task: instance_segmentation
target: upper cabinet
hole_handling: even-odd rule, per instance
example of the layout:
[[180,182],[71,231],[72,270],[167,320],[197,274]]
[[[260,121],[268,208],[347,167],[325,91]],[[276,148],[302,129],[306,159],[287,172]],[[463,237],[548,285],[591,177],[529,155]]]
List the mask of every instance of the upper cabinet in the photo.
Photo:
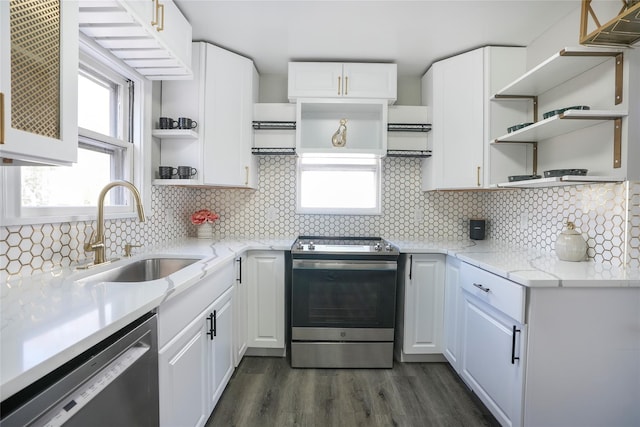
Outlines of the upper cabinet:
[[344,98],[367,99],[386,99],[390,105],[397,99],[397,64],[356,63],[290,62],[288,72],[288,96],[290,101],[294,102],[300,98]]
[[153,135],[161,140],[157,147],[160,153],[159,164],[169,166],[189,166],[196,169],[195,175],[188,179],[158,179],[153,182],[159,185],[186,185],[255,188],[257,184],[257,160],[251,153],[253,142],[253,130],[252,125],[253,107],[258,95],[258,74],[251,60],[204,42],[192,43],[194,80],[188,81],[167,81],[162,83],[162,115],[176,120],[181,117],[189,118],[198,123],[194,129],[154,130]]
[[0,158],[3,165],[35,165],[40,164],[69,165],[77,160],[77,134],[78,12],[76,2],[45,0],[36,2],[22,1],[0,1]]
[[80,0],[79,21],[81,32],[92,39],[150,80],[190,79],[192,75],[191,55],[192,27],[172,0]]
[[428,136],[431,157],[422,161],[422,190],[473,189],[487,188],[493,180],[497,179],[494,174],[508,176],[526,168],[527,162],[532,156],[532,148],[525,146],[507,146],[493,147],[487,144],[491,135],[498,135],[510,125],[523,122],[527,116],[527,106],[513,104],[505,106],[491,104],[488,100],[490,93],[497,90],[525,71],[525,48],[488,47],[478,49],[434,63],[422,79],[422,99],[431,112],[432,129]]

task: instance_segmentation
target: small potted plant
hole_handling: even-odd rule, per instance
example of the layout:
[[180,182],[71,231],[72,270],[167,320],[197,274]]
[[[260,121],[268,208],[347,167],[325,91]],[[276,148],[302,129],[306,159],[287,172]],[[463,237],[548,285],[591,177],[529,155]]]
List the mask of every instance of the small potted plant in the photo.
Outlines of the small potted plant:
[[221,217],[217,214],[207,209],[203,209],[195,212],[190,216],[191,223],[197,226],[197,237],[204,239],[209,239],[213,238],[213,223]]

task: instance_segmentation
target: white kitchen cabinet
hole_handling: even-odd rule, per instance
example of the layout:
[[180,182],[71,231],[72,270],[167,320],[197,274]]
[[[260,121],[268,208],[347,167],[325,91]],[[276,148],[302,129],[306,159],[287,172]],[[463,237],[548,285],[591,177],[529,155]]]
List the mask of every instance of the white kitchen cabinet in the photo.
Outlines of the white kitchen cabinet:
[[171,343],[160,350],[158,355],[159,373],[160,426],[202,426],[208,418],[208,409],[207,394],[208,386],[206,374],[208,370],[208,338],[206,334],[208,330],[206,314],[205,317],[198,317],[181,332]]
[[284,272],[285,264],[283,251],[249,251],[246,258],[247,268],[248,304],[248,348],[270,348],[285,349],[285,309]]
[[191,60],[192,27],[172,0],[79,0],[80,9],[79,30],[99,45],[108,50],[150,80],[190,79],[192,75]]
[[162,132],[155,134],[162,138],[159,145],[161,165],[196,167],[197,174],[191,179],[154,180],[157,185],[187,185],[244,188],[255,188],[257,184],[257,161],[251,153],[253,134],[252,122],[253,106],[258,94],[258,74],[251,60],[207,43],[193,43],[194,80],[162,82],[162,115],[170,118],[189,117],[198,122],[196,131],[176,130],[170,133]]
[[454,257],[447,257],[445,269],[444,294],[443,333],[443,355],[455,370],[459,371],[460,350],[461,344],[460,345],[461,334],[460,334],[463,305],[463,298],[460,283],[460,261]]
[[355,98],[386,99],[390,103],[396,102],[397,94],[397,65],[393,64],[310,62],[290,62],[288,70],[288,95],[290,101],[295,101],[300,98]]
[[436,254],[408,254],[401,257],[399,301],[396,326],[397,330],[396,357],[403,361],[417,361],[421,358],[411,357],[415,355],[433,355],[442,353],[443,317],[445,274],[445,256]]
[[[77,83],[79,50],[77,26],[78,22],[77,2],[53,1],[53,8],[43,3],[21,4],[17,2],[1,1],[0,7],[0,159],[3,165],[69,165],[77,161]],[[53,13],[60,19],[54,27]],[[12,15],[21,18],[11,19]]]
[[237,268],[236,273],[236,278],[234,284],[234,363],[237,368],[246,352],[248,344],[248,287],[246,277],[246,256],[244,255],[236,259]]
[[234,321],[233,306],[235,272],[234,263],[230,262],[192,286],[186,291],[161,304],[158,309],[159,382],[160,420],[162,426],[203,426],[213,410],[234,370],[233,325]]
[[525,70],[525,48],[487,47],[465,53],[434,63],[422,78],[422,102],[430,107],[433,130],[428,134],[429,146],[433,154],[422,161],[422,191],[454,189],[477,189],[486,188],[509,175],[522,174],[533,155],[532,147],[525,144],[506,144],[499,146],[489,144],[490,137],[503,134],[509,126],[524,122],[527,117],[527,106],[523,103],[497,104],[489,102],[489,93],[504,85]]
[[464,298],[461,331],[460,376],[487,407],[503,426],[522,426],[524,374],[526,347],[526,327],[523,323],[525,294],[522,286],[467,264],[463,264],[460,269],[460,280]]

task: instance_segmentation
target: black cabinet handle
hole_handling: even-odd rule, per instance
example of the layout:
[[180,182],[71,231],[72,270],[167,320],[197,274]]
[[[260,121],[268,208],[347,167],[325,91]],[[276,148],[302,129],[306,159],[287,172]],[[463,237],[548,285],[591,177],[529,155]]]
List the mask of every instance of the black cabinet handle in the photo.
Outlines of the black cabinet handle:
[[210,313],[210,314],[207,318],[207,320],[210,326],[209,325],[209,330],[207,334],[212,341],[215,335],[215,310],[214,313]]
[[412,278],[412,266],[413,262],[412,259],[412,255],[410,255],[409,258],[409,280],[413,279]]
[[217,327],[216,323],[217,321],[217,314],[216,310],[214,310],[213,315],[213,337],[216,337]]
[[473,283],[473,286],[481,290],[486,293],[490,292],[490,288],[486,287],[481,284],[477,283]]
[[511,363],[514,364],[516,360],[520,360],[520,357],[516,357],[515,355],[516,339],[516,333],[520,333],[522,331],[519,329],[517,329],[515,325],[514,325],[512,329],[512,348]]
[[242,258],[240,257],[235,261],[239,263],[238,271],[238,275],[236,281],[241,284],[242,282]]

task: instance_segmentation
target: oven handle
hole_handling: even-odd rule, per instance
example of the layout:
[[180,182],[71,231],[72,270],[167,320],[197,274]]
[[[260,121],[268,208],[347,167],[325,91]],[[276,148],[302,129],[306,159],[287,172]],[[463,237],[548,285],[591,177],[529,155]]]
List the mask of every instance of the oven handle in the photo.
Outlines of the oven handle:
[[306,270],[313,270],[317,269],[324,270],[369,270],[382,271],[397,270],[397,262],[391,261],[379,261],[357,260],[293,260],[293,269]]

